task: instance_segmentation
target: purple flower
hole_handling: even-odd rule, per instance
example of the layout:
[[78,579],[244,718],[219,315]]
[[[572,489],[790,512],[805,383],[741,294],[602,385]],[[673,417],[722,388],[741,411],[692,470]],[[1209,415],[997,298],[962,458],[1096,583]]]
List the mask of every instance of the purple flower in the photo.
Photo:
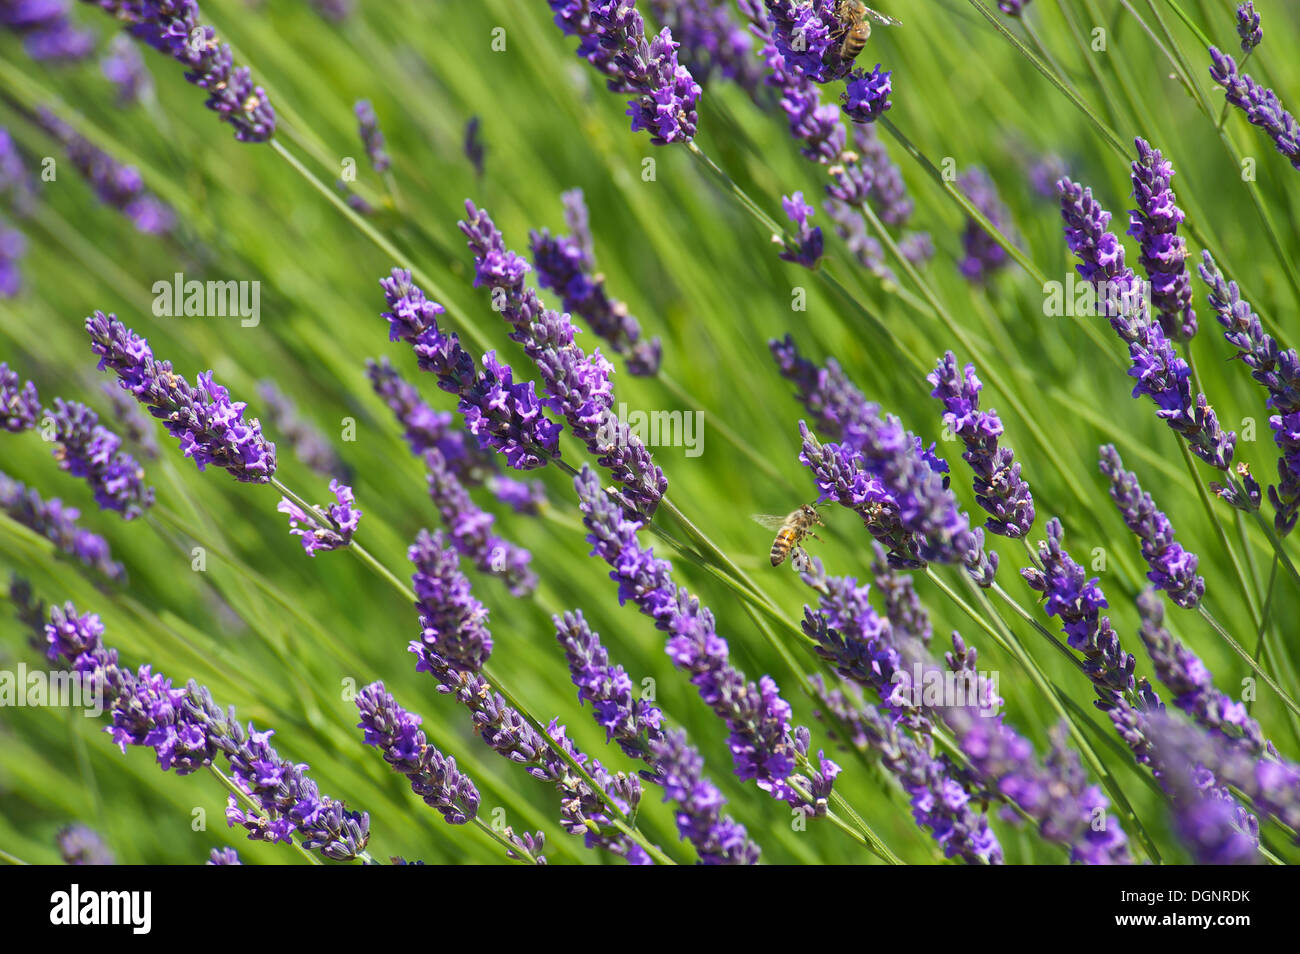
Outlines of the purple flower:
[[[309,556],[314,557],[316,551],[331,551],[349,546],[363,512],[354,508],[354,496],[352,488],[335,480],[330,481],[330,489],[338,501],[323,512],[318,509],[308,512],[286,497],[282,497],[277,507],[277,511],[288,515],[292,534],[300,537],[303,547]],[[322,515],[328,517],[328,525],[321,520]]]
[[358,132],[372,167],[376,172],[382,173],[389,169],[391,161],[385,149],[385,139],[378,125],[378,120],[372,105],[369,100],[360,100],[355,103],[354,112],[359,123]]
[[312,6],[321,17],[333,23],[340,23],[353,13],[354,4],[353,0],[310,0]]
[[1017,17],[1021,17],[1025,8],[1031,0],[999,0],[998,5],[999,9],[1008,16]]
[[1205,590],[1204,580],[1195,573],[1199,558],[1184,550],[1174,539],[1174,530],[1168,518],[1159,510],[1150,494],[1142,490],[1135,473],[1123,469],[1123,463],[1113,444],[1101,447],[1100,469],[1110,482],[1110,493],[1127,527],[1139,538],[1144,557],[1150,567],[1148,578],[1157,588],[1165,591],[1175,603],[1184,608],[1196,608]]
[[5,0],[0,5],[0,23],[24,37],[25,50],[32,59],[40,61],[48,60],[63,61],[81,60],[90,55],[95,45],[94,35],[73,25],[68,16],[69,12],[66,0]]
[[4,362],[0,362],[0,428],[16,434],[35,428],[41,409],[39,397],[35,384],[31,381],[22,382],[21,377]]
[[98,415],[83,404],[55,398],[54,409],[46,412],[53,424],[54,457],[62,470],[87,481],[100,508],[118,511],[127,521],[136,518],[154,503],[153,489],[145,486],[143,468],[127,453],[121,450],[121,439],[99,423]]
[[101,202],[123,213],[142,234],[167,234],[175,226],[175,213],[147,189],[139,172],[134,167],[121,164],[78,133],[68,124],[43,107],[36,111],[37,122],[63,146],[72,164],[89,184]]
[[525,353],[539,368],[547,394],[547,405],[558,414],[563,414],[573,432],[612,474],[626,507],[649,518],[667,489],[667,481],[641,440],[611,409],[613,401],[610,363],[596,350],[589,355],[574,340],[578,331],[566,315],[545,309],[535,291],[524,282],[529,264],[505,246],[504,238],[487,213],[466,202],[467,220],[460,223],[475,258],[475,287],[489,287],[503,317],[514,329],[509,337],[523,345]]
[[394,268],[391,277],[380,280],[390,309],[382,315],[390,322],[390,340],[403,340],[413,346],[421,369],[436,374],[440,388],[456,395],[466,426],[482,448],[493,448],[504,455],[509,466],[525,471],[539,467],[558,455],[558,438],[562,427],[546,417],[530,382],[514,383],[512,370],[498,361],[494,351],[483,355],[483,371],[476,371],[473,357],[460,345],[457,335],[442,333],[435,318],[444,312],[442,306],[426,298],[422,290],[412,282],[410,271]]
[[125,34],[116,34],[113,39],[108,51],[101,59],[100,64],[104,76],[117,87],[117,105],[124,107],[131,106],[146,96],[152,94],[152,78],[136,47]]
[[209,859],[205,864],[210,865],[242,865],[237,852],[232,848],[227,847],[225,848],[217,848],[211,849]]
[[625,304],[607,296],[603,275],[595,274],[595,261],[587,209],[580,188],[562,194],[566,223],[572,234],[568,236],[553,236],[545,229],[531,233],[531,253],[541,287],[553,290],[561,297],[564,310],[585,319],[593,333],[608,343],[613,352],[627,356],[627,370],[632,375],[651,376],[658,372],[661,350],[659,339],[641,340],[640,324],[629,312]]
[[891,107],[893,103],[888,99],[892,92],[891,71],[884,71],[878,63],[871,73],[856,68],[850,73],[841,101],[844,112],[854,123],[873,123]]
[[1158,324],[1151,320],[1147,301],[1133,272],[1124,262],[1124,250],[1117,237],[1106,229],[1111,217],[1093,199],[1091,191],[1064,178],[1058,183],[1067,244],[1082,263],[1076,267],[1081,277],[1094,287],[1100,308],[1122,340],[1128,344],[1132,364],[1128,374],[1136,380],[1132,396],[1147,395],[1157,406],[1157,415],[1187,440],[1193,453],[1212,466],[1225,472],[1230,466],[1236,442],[1236,433],[1222,430],[1203,393],[1192,398],[1189,367]]
[[[975,220],[968,217],[962,235],[963,257],[959,264],[959,270],[963,277],[974,283],[986,283],[994,273],[1007,265],[1009,257],[1007,251]],[[978,210],[997,228],[1005,232],[1011,214],[1000,198],[994,182],[983,169],[975,167],[962,174],[958,180],[958,184]]]
[[530,567],[531,555],[527,550],[491,533],[494,517],[477,506],[436,447],[426,452],[424,458],[428,474],[428,487],[431,499],[451,534],[451,541],[457,552],[472,560],[480,571],[501,577],[514,597],[521,597],[533,592],[537,585],[537,577]]
[[676,41],[667,27],[647,43],[644,21],[631,0],[548,0],[557,24],[563,33],[581,37],[577,53],[607,77],[607,85],[612,92],[633,94],[627,113],[631,118],[633,131],[648,130],[655,145],[692,141],[695,135],[697,119],[696,107],[702,91],[689,70],[678,62]]
[[1199,658],[1163,626],[1164,611],[1160,598],[1153,589],[1147,589],[1137,597],[1137,604],[1141,618],[1140,634],[1151,658],[1157,677],[1173,694],[1173,704],[1184,711],[1205,729],[1234,741],[1256,756],[1277,755],[1274,746],[1264,735],[1259,723],[1250,716],[1244,704],[1215,689],[1212,675]]
[[110,403],[113,415],[121,426],[123,435],[140,450],[146,458],[157,459],[159,455],[159,450],[152,426],[148,418],[141,414],[135,402],[112,382],[104,382],[101,389]]
[[73,824],[60,829],[56,835],[56,841],[60,856],[65,864],[74,865],[103,866],[116,864],[115,858],[104,841],[97,832],[87,826],[80,824]]
[[733,20],[727,5],[716,4],[709,0],[650,0],[649,6],[655,18],[671,30],[673,36],[679,43],[679,58],[700,86],[707,86],[715,71],[753,95],[760,86],[761,69],[753,48],[753,38],[748,31]]
[[849,71],[853,63],[840,55],[840,35],[844,27],[834,14],[835,0],[766,0],[768,22],[771,30],[771,39],[776,51],[794,75],[820,84],[843,78]]
[[1170,185],[1174,172],[1172,164],[1140,137],[1135,140],[1139,159],[1132,164],[1132,179],[1138,208],[1131,211],[1129,232],[1141,245],[1140,262],[1152,284],[1152,298],[1162,329],[1167,337],[1177,341],[1189,341],[1198,328],[1191,304],[1192,294],[1186,264],[1186,242],[1177,233],[1177,226],[1185,219]]
[[553,617],[557,637],[566,655],[572,679],[578,690],[579,701],[590,702],[597,723],[606,729],[607,741],[616,741],[626,754],[643,761],[650,767],[641,776],[665,787],[665,801],[675,802],[679,836],[694,846],[703,864],[756,864],[760,849],[750,841],[744,828],[721,813],[725,800],[715,785],[703,775],[703,758],[687,741],[685,732],[665,734],[661,729],[661,710],[642,699],[635,698],[632,681],[621,666],[612,665],[598,635],[590,629],[580,611]]
[[408,552],[408,558],[415,566],[412,583],[418,601],[416,606],[420,613],[421,645],[436,653],[450,664],[467,671],[476,672],[485,664],[492,651],[492,639],[487,627],[488,611],[474,596],[469,581],[460,570],[457,552],[448,546],[442,533],[421,530]]
[[318,474],[345,481],[350,478],[349,468],[344,465],[327,437],[311,423],[300,415],[291,398],[285,395],[272,379],[258,381],[257,392],[268,422],[283,437],[301,461]]
[[112,559],[109,544],[102,537],[78,526],[77,521],[80,513],[77,509],[65,506],[58,498],[44,501],[36,490],[27,488],[0,471],[0,509],[17,522],[49,540],[57,549],[114,582],[123,583],[126,579],[125,567]]
[[485,149],[480,133],[481,125],[480,117],[476,115],[470,118],[466,125],[464,136],[463,149],[466,157],[474,168],[475,174],[480,180],[484,173]]
[[94,353],[100,356],[99,370],[112,370],[118,377],[121,388],[133,394],[180,442],[181,451],[203,471],[210,464],[220,467],[242,482],[268,483],[276,470],[275,445],[264,440],[257,420],[244,421],[245,402],[231,402],[227,390],[213,381],[211,371],[199,375],[194,387],[174,372],[169,361],[156,361],[147,341],[127,328],[113,316],[98,311],[85,322]]
[[1031,188],[1035,194],[1045,199],[1056,200],[1058,196],[1057,182],[1069,175],[1069,167],[1066,160],[1060,154],[1050,153],[1041,155],[1030,164],[1027,174]]
[[364,730],[364,743],[380,748],[385,760],[398,772],[407,777],[414,792],[440,813],[449,824],[458,825],[465,824],[477,816],[480,796],[472,781],[458,770],[454,758],[446,757],[426,741],[425,733],[418,728],[422,718],[403,709],[379,681],[359,691],[355,701],[362,717],[358,727]]
[[788,219],[797,226],[797,242],[788,245],[778,256],[783,260],[795,263],[809,269],[815,268],[823,254],[823,239],[820,227],[810,227],[808,223],[815,210],[804,201],[802,192],[796,191],[792,196],[782,196],[782,205]]
[[607,742],[616,741],[625,753],[634,758],[646,760],[653,770],[645,776],[652,781],[660,781],[653,762],[649,760],[649,744],[663,739],[661,728],[662,714],[656,706],[635,696],[632,680],[621,666],[612,665],[598,635],[591,630],[580,611],[552,617],[557,639],[564,650],[573,683],[578,689],[578,700],[591,704],[597,723],[606,730]]
[[756,780],[759,788],[793,805],[804,805],[820,814],[825,805],[810,804],[789,785],[796,766],[796,747],[789,721],[791,711],[770,676],[751,683],[730,663],[728,643],[716,632],[713,614],[685,589],[677,587],[671,576],[671,565],[638,545],[637,532],[643,523],[627,519],[619,505],[604,492],[595,473],[586,466],[574,480],[593,552],[611,566],[610,578],[619,584],[620,605],[630,600],[664,632],[671,634],[665,649],[676,667],[689,674],[702,699],[728,724],[735,771],[741,780]]
[[763,53],[769,69],[765,82],[777,91],[780,105],[787,117],[791,134],[802,143],[801,152],[806,158],[827,165],[837,162],[843,154],[847,135],[840,119],[840,112],[834,105],[822,103],[819,86],[795,67],[790,65],[779,50],[779,45],[765,28],[755,31],[765,42]]
[[[568,833],[583,835],[587,848],[602,847],[634,864],[652,863],[643,849],[614,826],[605,798],[625,813],[634,812],[641,798],[640,781],[634,776],[608,773],[600,763],[579,751],[567,737],[565,728],[553,720],[546,729],[545,738],[481,676],[456,666],[420,642],[411,644],[411,650],[417,657],[417,671],[428,671],[438,680],[440,693],[452,695],[470,711],[475,727],[485,744],[538,780],[552,783],[561,796],[561,821]],[[572,770],[557,748],[580,764],[601,790],[596,792]],[[533,844],[526,840],[522,846],[531,850]]]
[[974,485],[977,501],[991,516],[985,525],[990,532],[1012,538],[1025,537],[1032,526],[1035,512],[1029,485],[1020,477],[1021,465],[1015,461],[1011,449],[998,446],[1003,428],[996,411],[980,411],[978,394],[982,388],[973,364],[967,364],[963,373],[959,373],[957,361],[952,352],[946,352],[936,369],[927,378],[934,388],[931,394],[942,402],[945,409],[943,420],[946,427],[963,442],[966,449],[962,456],[975,472]]
[[1247,74],[1239,73],[1237,64],[1232,57],[1211,46],[1209,51],[1213,62],[1210,73],[1215,82],[1224,88],[1226,101],[1242,111],[1250,123],[1264,130],[1278,149],[1296,169],[1300,169],[1300,128],[1293,115],[1286,111],[1274,91],[1258,84]]
[[1241,297],[1237,283],[1227,281],[1209,253],[1205,252],[1199,274],[1210,287],[1209,303],[1219,323],[1226,329],[1224,336],[1237,350],[1237,356],[1251,371],[1251,375],[1268,393],[1267,407],[1276,412],[1269,421],[1275,442],[1280,452],[1278,463],[1279,482],[1267,492],[1276,512],[1274,521],[1278,534],[1286,536],[1295,526],[1300,505],[1300,358],[1293,348],[1284,349],[1273,337],[1265,333],[1259,317]]
[[520,481],[504,476],[497,475],[488,478],[487,485],[498,501],[510,507],[517,513],[531,515],[539,514],[543,505],[547,503],[545,487],[540,481]]
[[1241,51],[1247,56],[1261,43],[1263,38],[1260,15],[1255,11],[1253,0],[1247,0],[1237,6],[1235,13],[1237,32],[1241,42]]
[[218,42],[214,28],[200,23],[201,14],[196,0],[83,0],[93,3],[123,23],[131,34],[155,49],[175,59],[187,68],[185,80],[209,92],[206,106],[234,127],[237,140],[244,142],[266,142],[274,134],[276,117],[266,92],[253,84],[248,67],[234,67],[230,45]]
[[243,730],[232,709],[225,713],[214,703],[210,691],[191,680],[184,689],[173,688],[171,682],[145,664],[135,673],[118,665],[118,652],[103,645],[104,626],[96,614],[79,615],[71,604],[53,610],[45,630],[50,661],[60,661],[104,691],[112,716],[111,737],[125,753],[126,745],[153,747],[159,766],[185,776],[212,764],[219,754],[228,759],[234,784],[259,806],[257,812],[242,810],[232,794],[226,815],[229,825],[243,824],[252,840],[291,842],[296,832],[303,846],[334,860],[353,860],[362,854],[368,839],[368,815],[349,811],[344,804],[321,794],[307,773],[307,766],[283,760],[268,743],[271,731]]

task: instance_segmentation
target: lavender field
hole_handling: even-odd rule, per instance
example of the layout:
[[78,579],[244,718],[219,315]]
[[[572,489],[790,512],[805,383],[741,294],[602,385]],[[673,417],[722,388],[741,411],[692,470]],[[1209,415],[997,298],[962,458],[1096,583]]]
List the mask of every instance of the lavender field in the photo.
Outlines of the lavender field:
[[872,0],[558,0],[0,0],[0,861],[16,864],[309,864],[1268,865],[1300,861],[1300,230],[1300,8],[1285,0]]

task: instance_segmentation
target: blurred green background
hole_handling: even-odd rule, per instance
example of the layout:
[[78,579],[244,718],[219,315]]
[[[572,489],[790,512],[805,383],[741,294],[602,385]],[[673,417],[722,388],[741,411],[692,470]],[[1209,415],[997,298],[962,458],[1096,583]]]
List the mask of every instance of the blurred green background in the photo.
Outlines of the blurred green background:
[[[364,358],[388,355],[438,409],[452,409],[402,344],[389,344],[378,281],[393,265],[420,265],[523,378],[533,375],[483,291],[471,289],[472,263],[456,225],[467,196],[490,211],[512,248],[526,255],[530,228],[564,229],[560,192],[582,187],[607,288],[663,343],[665,381],[616,375],[616,398],[633,409],[705,411],[703,455],[657,447],[673,501],[797,623],[809,593],[790,570],[766,565],[770,536],[749,514],[786,511],[816,495],[798,459],[800,410],[767,353],[768,339],[790,333],[812,359],[836,358],[857,384],[950,459],[958,498],[976,512],[959,444],[942,441],[939,408],[923,378],[946,348],[976,365],[1034,492],[1039,518],[1061,517],[1069,549],[1101,578],[1116,629],[1147,675],[1132,599],[1146,570],[1097,473],[1097,445],[1112,440],[1201,560],[1209,607],[1243,645],[1256,645],[1253,614],[1173,435],[1131,392],[1123,346],[1100,320],[1046,317],[1041,283],[1014,264],[982,288],[958,276],[963,209],[890,135],[883,136],[917,206],[910,227],[929,231],[938,250],[922,277],[963,333],[959,342],[911,282],[884,283],[854,264],[819,207],[831,271],[860,305],[778,256],[768,233],[682,148],[654,148],[553,23],[542,0],[363,1],[349,21],[331,25],[298,0],[251,9],[237,0],[204,0],[203,12],[273,97],[285,146],[330,186],[351,156],[364,194],[379,202],[386,185],[366,167],[351,104],[371,98],[388,141],[400,203],[368,220],[405,254],[386,256],[269,147],[237,143],[172,61],[144,48],[157,100],[120,110],[95,61],[67,68],[32,63],[14,36],[0,36],[0,120],[30,157],[62,156],[22,109],[46,104],[109,153],[136,166],[183,222],[172,239],[147,238],[96,198],[66,161],[28,221],[24,292],[0,305],[0,356],[52,397],[83,400],[111,419],[82,325],[93,309],[115,312],[189,379],[207,368],[257,415],[256,382],[272,377],[354,468],[362,543],[405,579],[405,548],[421,527],[437,525],[420,466],[365,378]],[[481,788],[483,816],[545,833],[551,862],[608,863],[558,827],[558,796],[493,754],[472,734],[466,712],[415,671],[405,645],[417,632],[414,612],[360,562],[339,551],[308,559],[276,510],[277,492],[193,468],[158,427],[163,456],[146,467],[160,504],[155,516],[129,523],[96,508],[83,483],[58,471],[38,433],[3,437],[0,462],[11,476],[78,507],[130,570],[129,589],[105,594],[12,521],[0,520],[0,570],[28,577],[41,597],[100,612],[125,662],[200,681],[259,727],[272,727],[280,754],[309,764],[321,790],[371,814],[371,854],[456,863],[501,862],[501,849],[480,830],[446,826],[361,739],[347,690],[380,678]],[[1165,54],[1180,58],[1216,116],[1222,102],[1202,46],[1164,0],[1039,0],[1028,9],[1034,30],[1080,96],[1126,145],[1142,134],[1174,162],[1179,202],[1285,345],[1300,339],[1293,288],[1249,193],[1255,190],[1294,269],[1299,179],[1266,138],[1234,112],[1220,139]],[[861,62],[894,70],[892,122],[934,167],[987,168],[1011,212],[1010,233],[1045,278],[1064,282],[1071,268],[1055,200],[1034,193],[1026,170],[1052,153],[1127,227],[1129,166],[1083,115],[966,1],[880,3],[905,25],[875,31]],[[632,606],[620,608],[605,565],[587,554],[570,480],[544,468],[550,503],[542,518],[517,516],[483,495],[503,535],[531,549],[542,584],[531,599],[511,599],[499,582],[466,569],[491,613],[495,666],[540,718],[559,717],[584,749],[612,769],[633,768],[577,703],[549,615],[579,607],[637,683],[650,676],[670,724],[687,726],[711,775],[770,863],[875,863],[862,847],[825,821],[796,832],[789,809],[733,776],[723,727],[664,656],[662,636]],[[55,862],[54,831],[75,820],[98,828],[122,863],[201,863],[211,847],[233,844],[250,863],[304,863],[287,847],[251,843],[223,824],[224,793],[211,777],[163,775],[147,750],[119,753],[94,721],[59,709],[0,710],[0,849],[29,862]],[[782,194],[820,195],[825,171],[800,156],[780,110],[715,77],[701,101],[698,145],[777,219]],[[1092,688],[1034,629],[998,603],[1011,630],[1097,729],[1090,737],[1168,863],[1188,860],[1171,835],[1165,805],[1091,704]],[[729,586],[656,542],[678,578],[715,612],[736,664],[752,677],[772,673],[819,748],[835,749],[798,680]],[[1262,482],[1276,476],[1262,393],[1235,362],[1193,281],[1202,330],[1190,347],[1202,383],[1225,428],[1255,430],[1237,449]],[[921,575],[940,651],[954,628],[980,649],[980,668],[999,670],[1008,719],[1043,751],[1056,716],[1020,666]],[[912,822],[905,796],[849,754],[836,752],[841,794],[906,862],[941,861],[932,839]],[[151,285],[178,270],[188,278],[261,281],[261,321],[153,317]],[[1300,106],[1299,18],[1291,2],[1260,0],[1266,38],[1246,70]],[[1237,696],[1248,670],[1200,617],[1171,608],[1169,625],[1205,660],[1223,691]],[[870,541],[854,515],[832,509],[826,542],[811,544],[831,573],[869,578]],[[1256,605],[1264,603],[1273,555],[1263,535],[1214,502]],[[1278,680],[1296,692],[1296,582],[1279,570],[1270,603]],[[1183,0],[1183,8],[1221,49],[1237,52],[1231,2]],[[1029,830],[994,821],[1010,862],[1061,863],[1065,856]],[[657,791],[647,786],[640,824],[675,859],[691,860]],[[1295,722],[1264,686],[1254,711],[1284,755],[1300,755]],[[311,500],[326,500],[326,484],[280,442],[280,477]],[[1017,577],[1024,549],[995,536],[1002,586],[1029,608],[1035,595]],[[0,665],[38,662],[8,608],[0,607]],[[487,171],[480,182],[461,151],[464,125],[480,115]],[[73,17],[108,40],[114,22],[78,3]],[[208,549],[206,572],[191,571],[191,547]],[[802,668],[821,671],[811,653],[791,643]],[[1256,159],[1254,183],[1241,179],[1239,157]],[[563,454],[576,465],[586,454],[566,436]],[[357,421],[355,442],[339,440],[345,418]],[[794,288],[807,289],[807,311],[792,310]],[[193,809],[206,809],[206,831],[192,831]],[[969,600],[957,571],[937,572]],[[496,27],[506,28],[506,50],[491,49]],[[1091,50],[1094,29],[1105,30],[1106,51]],[[656,160],[655,181],[642,180],[644,158]],[[1032,47],[1020,23],[997,18]]]

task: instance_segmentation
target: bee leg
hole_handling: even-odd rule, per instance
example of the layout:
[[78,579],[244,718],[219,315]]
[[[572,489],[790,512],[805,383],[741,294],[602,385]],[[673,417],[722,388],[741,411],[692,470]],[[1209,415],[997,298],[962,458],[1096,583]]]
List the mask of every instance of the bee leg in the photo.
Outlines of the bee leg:
[[811,565],[810,560],[806,552],[800,547],[796,547],[792,550],[791,557],[792,568],[797,572],[803,573],[810,569]]

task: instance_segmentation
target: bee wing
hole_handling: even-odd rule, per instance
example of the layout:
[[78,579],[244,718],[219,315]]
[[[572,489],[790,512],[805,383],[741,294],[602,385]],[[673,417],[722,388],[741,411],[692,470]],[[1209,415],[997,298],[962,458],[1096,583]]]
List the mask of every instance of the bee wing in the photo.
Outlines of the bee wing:
[[778,530],[782,528],[788,519],[786,515],[760,514],[753,514],[751,520],[768,529],[774,530]]
[[884,14],[868,6],[864,8],[870,17],[880,23],[888,25],[901,26],[902,22],[894,17]]

